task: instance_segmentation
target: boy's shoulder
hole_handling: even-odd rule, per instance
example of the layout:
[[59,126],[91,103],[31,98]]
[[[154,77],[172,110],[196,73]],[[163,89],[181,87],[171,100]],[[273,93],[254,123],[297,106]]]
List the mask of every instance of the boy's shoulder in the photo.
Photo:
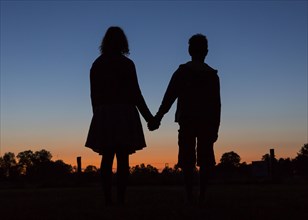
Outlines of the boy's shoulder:
[[218,71],[207,64],[205,63],[198,63],[190,61],[189,62],[182,64],[180,64],[177,70],[180,74],[190,73],[193,72],[204,73],[213,75],[217,75]]

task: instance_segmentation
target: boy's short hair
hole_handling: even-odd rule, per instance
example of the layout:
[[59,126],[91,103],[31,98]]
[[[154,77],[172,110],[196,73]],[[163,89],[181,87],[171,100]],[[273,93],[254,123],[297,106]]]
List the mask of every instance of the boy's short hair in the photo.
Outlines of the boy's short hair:
[[195,56],[206,55],[208,50],[208,42],[206,36],[205,36],[201,34],[195,34],[190,38],[188,44],[189,42],[189,52],[191,56]]

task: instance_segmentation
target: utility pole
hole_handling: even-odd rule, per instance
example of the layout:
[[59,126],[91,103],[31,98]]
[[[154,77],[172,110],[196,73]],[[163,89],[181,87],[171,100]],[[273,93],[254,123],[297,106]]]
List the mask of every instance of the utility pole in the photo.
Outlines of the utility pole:
[[274,149],[270,149],[270,162],[269,160],[270,164],[270,175],[273,180],[275,173],[275,154]]
[[77,173],[80,174],[81,174],[81,169],[82,171],[81,166],[81,157],[79,157],[81,156],[77,157]]

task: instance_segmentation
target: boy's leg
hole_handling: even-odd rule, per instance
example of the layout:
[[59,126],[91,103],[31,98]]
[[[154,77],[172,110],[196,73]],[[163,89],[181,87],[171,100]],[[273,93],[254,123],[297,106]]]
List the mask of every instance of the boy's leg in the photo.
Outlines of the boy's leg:
[[112,167],[114,155],[114,152],[107,152],[109,153],[104,153],[102,158],[101,165],[101,169],[102,183],[105,200],[106,205],[111,205],[112,203],[112,197],[111,193],[112,189]]
[[191,203],[193,200],[193,181],[194,177],[193,173],[194,169],[191,167],[187,166],[185,167],[184,165],[183,169],[184,181],[186,194],[186,198],[187,202]]
[[215,159],[213,147],[213,143],[211,141],[207,141],[203,142],[201,137],[201,142],[199,138],[198,140],[197,149],[197,164],[200,168],[199,172],[200,176],[200,194],[199,199],[202,203],[205,199],[206,192],[209,182],[210,177],[214,169],[215,163]]
[[178,158],[178,165],[182,168],[184,176],[184,180],[187,202],[191,202],[193,198],[193,183],[194,171],[196,160],[196,154],[195,150],[196,140],[193,127],[192,128],[190,124],[181,123],[180,126],[178,138],[179,151]]
[[200,166],[199,175],[200,173],[200,188],[199,201],[202,202],[204,201],[206,196],[206,192],[208,187],[210,176],[212,172],[212,169],[205,166]]
[[121,205],[123,205],[125,201],[125,197],[127,184],[128,180],[129,172],[129,154],[127,153],[121,152],[120,154],[119,152],[116,154],[117,158],[117,202]]

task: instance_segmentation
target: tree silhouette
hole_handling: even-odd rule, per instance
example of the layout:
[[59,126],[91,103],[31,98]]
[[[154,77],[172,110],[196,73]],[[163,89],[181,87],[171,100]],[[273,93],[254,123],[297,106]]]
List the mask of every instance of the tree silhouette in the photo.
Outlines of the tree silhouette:
[[269,162],[270,160],[270,156],[267,152],[267,154],[263,155],[261,159],[262,161]]
[[92,165],[88,165],[85,169],[84,172],[87,173],[97,173],[98,171],[97,167]]
[[305,176],[308,176],[308,143],[307,143],[302,146],[295,159],[294,160],[295,168],[298,173]]
[[148,164],[146,167],[144,163],[143,163],[139,165],[137,165],[131,168],[131,174],[136,175],[143,175],[141,176],[148,175],[154,175],[158,174],[158,169]]
[[35,157],[34,153],[30,150],[26,150],[28,151],[24,151],[17,154],[18,162],[19,165],[21,170],[21,174],[28,175],[30,170],[34,163],[34,159]]
[[34,162],[38,164],[50,162],[52,157],[52,154],[48,151],[44,149],[43,149],[39,151],[36,151],[34,154],[34,160],[35,160]]
[[176,163],[173,168],[169,167],[170,166],[165,166],[165,168],[161,171],[160,175],[161,183],[163,184],[172,185],[179,184],[183,184],[183,179],[182,172],[178,165]]
[[48,151],[44,149],[40,150],[33,153],[31,150],[29,150],[21,152],[17,155],[18,161],[19,159],[18,164],[21,169],[21,174],[25,174],[28,176],[46,176],[50,170],[51,168],[51,162],[52,154]]
[[147,172],[151,175],[157,175],[159,173],[157,168],[149,164],[146,166],[146,168]]
[[307,157],[308,157],[308,143],[307,143],[303,145],[298,154],[298,156]]
[[[52,161],[52,154],[48,151],[43,149],[35,152],[28,150],[18,153],[16,157],[14,153],[10,152],[4,154],[0,159],[0,178],[12,179],[13,180],[19,176],[23,178],[42,181],[43,180],[49,181],[55,178],[61,177],[70,177],[73,172],[76,172],[71,165],[64,163],[62,160]],[[149,164],[146,165],[143,163],[130,168],[130,178],[131,182],[139,184],[179,184],[182,180],[182,170],[176,165],[172,168],[167,165],[160,173],[157,168]],[[308,144],[304,144],[299,151],[295,159],[286,158],[274,159],[275,165],[275,172],[278,177],[289,178],[296,174],[304,176],[308,176]],[[251,166],[245,163],[241,163],[241,159],[239,155],[233,151],[223,154],[217,167],[218,175],[222,174],[223,177],[246,176],[251,175]],[[86,179],[91,179],[96,181],[100,175],[99,171],[94,165],[89,165],[84,170],[83,174]],[[264,154],[261,159],[267,162],[270,166],[270,154]]]
[[2,157],[0,157],[0,179],[5,177],[6,176],[6,172],[4,168],[4,161]]
[[241,165],[240,164],[241,159],[239,155],[233,151],[225,153],[224,153],[221,158],[220,161],[220,165],[227,168],[227,167],[232,168],[237,168]]
[[283,177],[283,176],[288,177],[293,175],[293,171],[294,167],[292,162],[290,158],[285,158],[287,159],[281,158],[280,157],[278,161],[277,159],[277,175]]
[[129,182],[135,182],[140,184],[151,183],[155,183],[158,181],[157,178],[159,174],[158,169],[148,164],[146,167],[143,163],[139,165],[137,165],[135,166],[130,169],[131,177],[131,181]]
[[173,174],[174,172],[174,171],[171,167],[167,166],[165,166],[161,173],[164,175],[168,176]]
[[73,169],[72,166],[65,163],[61,160],[58,160],[54,162],[48,162],[50,171],[51,172],[53,176],[65,176],[71,173],[72,173]]
[[7,154],[6,152],[2,158],[2,167],[4,171],[4,175],[7,177],[12,177],[18,175],[17,163],[16,161],[15,154],[11,152],[8,152]]

